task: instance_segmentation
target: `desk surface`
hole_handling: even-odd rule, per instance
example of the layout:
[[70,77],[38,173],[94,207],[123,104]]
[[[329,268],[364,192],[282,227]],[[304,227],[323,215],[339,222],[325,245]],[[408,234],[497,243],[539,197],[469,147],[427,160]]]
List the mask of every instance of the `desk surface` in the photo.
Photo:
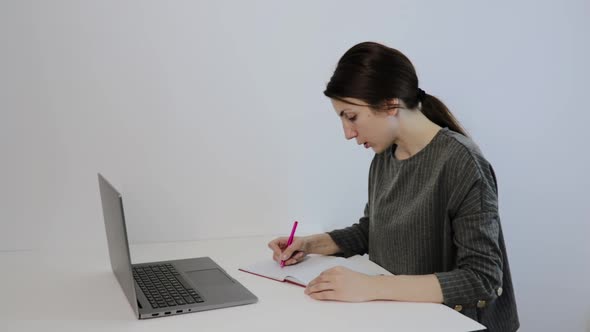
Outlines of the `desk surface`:
[[302,287],[270,280],[239,271],[238,268],[272,255],[266,245],[272,236],[137,245],[131,247],[133,263],[206,256],[210,257],[257,296],[260,300],[256,304],[139,321],[134,314],[110,269],[107,250],[91,250],[82,248],[76,251],[56,250],[50,252],[28,251],[0,253],[0,295],[0,330],[5,331],[155,331],[230,331],[245,329],[249,331],[269,331],[278,329],[282,331],[322,330],[333,331],[383,330],[404,331],[470,331],[484,328],[480,324],[443,305],[423,303],[411,303],[382,301],[363,303],[348,303],[316,301],[305,295]]

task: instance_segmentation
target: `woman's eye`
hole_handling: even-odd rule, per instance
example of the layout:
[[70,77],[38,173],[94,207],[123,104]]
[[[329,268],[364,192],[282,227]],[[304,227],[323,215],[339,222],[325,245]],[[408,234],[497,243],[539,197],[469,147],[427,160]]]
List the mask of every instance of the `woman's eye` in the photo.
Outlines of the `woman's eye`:
[[357,116],[355,115],[356,116],[349,117],[348,120],[352,122],[354,122],[356,120]]

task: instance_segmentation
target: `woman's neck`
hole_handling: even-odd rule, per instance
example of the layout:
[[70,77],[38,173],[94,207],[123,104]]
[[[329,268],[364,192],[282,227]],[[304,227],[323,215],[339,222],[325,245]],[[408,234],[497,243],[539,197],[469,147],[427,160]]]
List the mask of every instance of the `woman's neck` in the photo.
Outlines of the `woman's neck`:
[[397,138],[394,142],[397,146],[395,150],[395,158],[399,160],[407,159],[413,156],[427,146],[437,134],[441,127],[430,120],[419,111],[410,111],[405,114],[400,122],[399,133]]

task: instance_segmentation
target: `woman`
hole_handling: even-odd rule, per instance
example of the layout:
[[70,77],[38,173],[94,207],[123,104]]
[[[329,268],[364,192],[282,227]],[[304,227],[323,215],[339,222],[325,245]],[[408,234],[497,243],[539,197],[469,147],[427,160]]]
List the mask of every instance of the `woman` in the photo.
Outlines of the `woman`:
[[416,72],[410,60],[399,51],[376,43],[366,42],[354,46],[343,55],[324,93],[328,97],[341,120],[346,138],[376,151],[369,172],[369,195],[363,217],[355,225],[328,233],[296,238],[290,246],[286,248],[287,238],[281,237],[269,242],[274,261],[286,260],[286,265],[297,264],[306,254],[340,255],[349,256],[368,253],[371,260],[392,272],[395,276],[369,276],[341,267],[324,271],[306,287],[305,293],[318,300],[358,301],[387,300],[443,303],[482,323],[491,331],[515,331],[519,324],[509,267],[499,218],[496,180],[492,167],[443,103],[419,88]]

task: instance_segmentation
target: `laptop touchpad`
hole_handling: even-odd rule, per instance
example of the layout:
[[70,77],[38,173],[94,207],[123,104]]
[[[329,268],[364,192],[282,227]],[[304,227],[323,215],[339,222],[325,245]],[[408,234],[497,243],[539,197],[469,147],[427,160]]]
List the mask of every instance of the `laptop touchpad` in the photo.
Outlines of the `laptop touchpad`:
[[185,272],[185,273],[193,284],[198,288],[200,286],[217,286],[229,284],[234,284],[233,280],[227,277],[227,275],[218,269],[209,269],[207,270],[203,270],[189,271]]

